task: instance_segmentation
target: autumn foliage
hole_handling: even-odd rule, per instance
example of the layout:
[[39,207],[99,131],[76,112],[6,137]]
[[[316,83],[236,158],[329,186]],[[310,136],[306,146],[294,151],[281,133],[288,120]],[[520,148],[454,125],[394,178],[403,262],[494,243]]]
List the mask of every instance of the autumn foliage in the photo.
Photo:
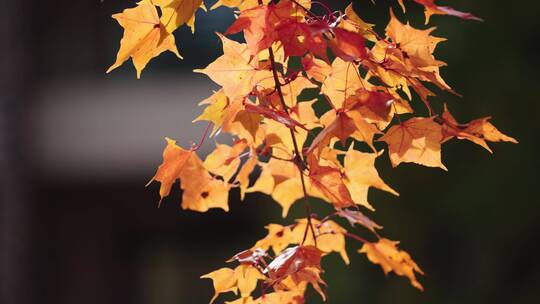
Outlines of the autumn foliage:
[[[182,193],[181,208],[202,212],[214,207],[228,211],[229,190],[238,187],[242,201],[248,193],[261,192],[270,196],[281,206],[283,218],[295,202],[301,201],[306,211],[305,217],[285,225],[267,224],[267,236],[230,258],[230,266],[201,276],[213,280],[215,292],[212,302],[222,293],[235,292],[239,299],[231,303],[303,303],[309,285],[325,300],[327,284],[322,277],[321,259],[332,253],[339,253],[345,264],[350,263],[345,241],[357,242],[359,252],[387,272],[406,277],[415,288],[424,289],[417,278],[424,272],[399,243],[381,236],[382,227],[367,216],[376,209],[368,197],[369,188],[373,188],[398,196],[398,192],[382,180],[376,168],[376,161],[390,161],[394,167],[402,163],[411,163],[448,170],[441,160],[441,146],[453,138],[471,141],[491,152],[488,142],[518,142],[498,131],[486,117],[463,123],[455,119],[446,105],[433,107],[431,97],[439,90],[458,95],[441,77],[440,68],[447,64],[433,56],[437,45],[446,40],[433,35],[435,28],[417,29],[399,20],[392,9],[385,33],[378,33],[356,13],[351,3],[344,11],[333,11],[323,3],[309,0],[220,0],[209,9],[225,6],[233,8],[237,18],[223,34],[217,34],[223,45],[223,55],[204,68],[194,71],[206,75],[222,88],[200,103],[204,110],[195,120],[209,122],[202,138],[228,132],[235,139],[231,145],[219,144],[203,161],[197,153],[201,143],[183,148],[170,138],[163,153],[163,161],[152,180],[161,183],[159,194],[162,200],[170,194],[173,185],[179,180]],[[109,69],[108,73],[131,58],[139,76],[150,60],[166,50],[180,57],[173,33],[183,24],[195,29],[195,12],[200,8],[206,9],[202,0],[143,0],[135,6],[112,16],[125,29],[116,61]],[[481,20],[472,14],[437,5],[434,1],[415,0],[407,2],[424,6],[427,25],[431,15],[451,15],[462,19]],[[318,215],[311,213],[311,198],[318,198],[332,205],[336,211],[330,214]],[[318,99],[305,100],[303,92],[308,89],[317,93]],[[242,32],[245,43],[232,40],[226,36]],[[397,0],[404,13],[409,4]],[[363,228],[367,236],[361,236],[357,228]],[[350,227],[344,227],[337,222],[350,223]],[[443,108],[437,114],[432,108]]]

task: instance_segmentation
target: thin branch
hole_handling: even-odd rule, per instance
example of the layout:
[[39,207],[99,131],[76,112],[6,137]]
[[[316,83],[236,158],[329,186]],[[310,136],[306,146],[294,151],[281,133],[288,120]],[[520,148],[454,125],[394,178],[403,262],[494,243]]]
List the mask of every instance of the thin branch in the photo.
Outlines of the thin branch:
[[343,235],[348,237],[354,239],[363,243],[370,243],[370,242],[363,238],[354,234],[348,232],[344,232]]
[[203,144],[210,130],[210,127],[214,124],[211,122],[209,122],[205,129],[203,134],[198,144],[192,146],[191,151],[197,151]]
[[[294,133],[293,129],[289,129],[291,136],[294,148],[294,153],[293,158],[297,167],[299,171],[301,180],[306,212],[307,224],[308,224],[304,233],[302,244],[304,243],[307,237],[308,228],[312,233],[314,241],[315,246],[317,247],[317,242],[314,228],[312,222],[312,214],[311,207],[308,200],[308,196],[306,188],[303,174],[303,170],[305,167],[305,163],[298,145],[295,133]],[[282,106],[285,112],[289,115],[289,110],[286,104],[277,72],[275,59],[274,54],[272,47],[268,48],[269,56],[276,89]]]

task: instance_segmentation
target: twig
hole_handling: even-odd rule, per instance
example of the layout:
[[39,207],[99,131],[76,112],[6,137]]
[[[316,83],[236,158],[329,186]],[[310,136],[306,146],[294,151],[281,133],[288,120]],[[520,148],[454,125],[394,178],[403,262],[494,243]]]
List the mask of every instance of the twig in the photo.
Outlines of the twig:
[[[307,237],[308,228],[312,231],[315,246],[317,247],[317,242],[314,228],[312,222],[311,207],[308,200],[308,197],[303,174],[303,170],[306,166],[300,150],[298,147],[296,136],[293,130],[290,129],[291,138],[293,143],[294,151],[293,159],[299,171],[300,176],[303,190],[306,213],[307,222],[308,226],[307,226],[303,237],[302,244],[304,243]],[[278,93],[279,98],[284,111],[289,115],[289,110],[286,104],[277,72],[275,59],[274,54],[272,47],[271,46],[268,50],[273,75],[276,89]]]

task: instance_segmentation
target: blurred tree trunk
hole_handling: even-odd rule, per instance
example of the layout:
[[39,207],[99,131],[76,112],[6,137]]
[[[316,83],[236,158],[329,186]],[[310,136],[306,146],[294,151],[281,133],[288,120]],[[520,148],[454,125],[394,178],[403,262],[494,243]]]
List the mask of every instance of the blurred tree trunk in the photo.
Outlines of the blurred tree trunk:
[[32,59],[31,50],[26,33],[30,28],[31,20],[28,15],[32,12],[30,1],[1,1],[0,6],[0,31],[2,39],[0,55],[0,233],[0,303],[29,303],[34,302],[35,290],[32,280],[31,270],[32,222],[32,211],[25,185],[29,176],[25,171],[28,165],[27,152],[27,140],[25,132],[25,121],[24,110],[29,96],[34,89],[29,74]]

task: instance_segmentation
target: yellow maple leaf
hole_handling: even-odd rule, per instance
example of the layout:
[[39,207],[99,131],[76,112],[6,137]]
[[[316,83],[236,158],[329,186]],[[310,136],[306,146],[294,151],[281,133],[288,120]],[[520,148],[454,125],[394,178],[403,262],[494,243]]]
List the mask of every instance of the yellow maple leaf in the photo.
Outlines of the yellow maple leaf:
[[208,75],[213,81],[222,86],[226,96],[233,100],[242,98],[251,92],[254,86],[263,80],[273,80],[272,72],[265,70],[260,70],[251,62],[250,52],[246,44],[236,42],[227,38],[220,34],[218,35],[223,44],[223,50],[224,54],[213,62],[203,69],[197,69],[193,71]]
[[373,30],[374,24],[370,24],[361,19],[355,11],[354,11],[352,3],[347,6],[345,10],[345,14],[348,18],[343,21],[340,25],[341,26],[351,31],[355,31],[362,35],[366,39],[375,42],[377,41],[377,37],[375,35]]
[[[349,265],[350,261],[346,249],[346,243],[344,234],[348,231],[334,221],[328,220],[323,223],[315,219],[311,219],[313,225],[317,236],[317,248],[326,253],[335,252],[339,253],[345,263]],[[302,219],[297,221],[297,224],[292,231],[292,238],[297,243],[301,243],[306,229],[310,229],[307,225],[307,219]],[[303,245],[315,245],[312,234],[309,230]]]
[[120,43],[120,48],[118,52],[116,62],[106,71],[108,73],[120,66],[131,57],[137,72],[137,78],[140,78],[141,73],[149,61],[163,52],[168,50],[174,53],[177,57],[182,58],[178,52],[175,42],[174,36],[166,30],[159,18],[156,8],[150,0],[142,0],[137,4],[138,6],[134,8],[126,9],[121,13],[112,15],[124,29],[124,35]]
[[237,170],[240,164],[240,160],[239,156],[247,147],[247,142],[244,140],[238,140],[233,146],[229,146],[224,144],[217,144],[215,149],[205,158],[204,165],[207,170],[216,175],[222,176],[225,181],[229,181],[233,177]]
[[391,127],[384,136],[379,139],[388,143],[391,163],[394,167],[403,162],[411,162],[430,167],[439,167],[447,171],[447,168],[442,164],[441,157],[441,142],[443,138],[442,127],[434,121],[434,117],[426,118],[415,117],[397,125]]
[[406,276],[410,281],[413,286],[423,291],[423,288],[416,278],[415,273],[425,274],[413,260],[407,252],[398,249],[397,244],[400,243],[383,238],[376,243],[365,243],[358,252],[365,253],[370,261],[381,266],[385,274],[390,273],[388,272],[393,271],[400,276]]
[[235,275],[235,270],[228,268],[222,268],[202,276],[199,278],[207,278],[212,280],[215,293],[210,302],[212,304],[219,295],[219,294],[228,292],[232,291],[236,294],[238,289],[236,285],[237,281]]
[[201,0],[153,0],[154,4],[160,7],[162,12],[161,20],[165,26],[166,30],[170,33],[174,32],[178,28],[183,24],[187,24],[191,29],[193,33],[195,29],[194,26],[195,17],[195,13],[199,7],[204,6],[203,1]]
[[373,153],[365,153],[354,150],[352,144],[345,156],[344,164],[345,176],[345,184],[349,190],[355,203],[363,206],[371,210],[375,210],[368,201],[368,191],[371,186],[393,194],[397,196],[399,195],[396,191],[389,187],[379,176],[374,164],[376,159],[381,154]]

